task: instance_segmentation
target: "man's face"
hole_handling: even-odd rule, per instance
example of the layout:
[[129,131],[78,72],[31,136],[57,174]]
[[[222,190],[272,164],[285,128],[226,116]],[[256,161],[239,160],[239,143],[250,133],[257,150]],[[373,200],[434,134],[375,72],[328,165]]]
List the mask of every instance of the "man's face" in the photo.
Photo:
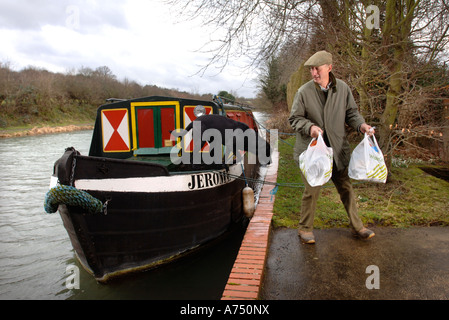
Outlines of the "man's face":
[[310,70],[313,81],[323,87],[327,86],[329,82],[329,73],[332,69],[332,65],[328,65],[326,64],[316,67],[310,67]]

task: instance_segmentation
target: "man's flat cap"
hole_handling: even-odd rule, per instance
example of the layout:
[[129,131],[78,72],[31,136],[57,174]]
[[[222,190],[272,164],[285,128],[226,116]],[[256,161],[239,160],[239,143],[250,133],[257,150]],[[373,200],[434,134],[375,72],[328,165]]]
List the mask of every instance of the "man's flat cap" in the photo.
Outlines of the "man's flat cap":
[[332,64],[332,54],[326,51],[319,51],[313,55],[306,61],[304,65],[307,67],[316,67],[327,64]]

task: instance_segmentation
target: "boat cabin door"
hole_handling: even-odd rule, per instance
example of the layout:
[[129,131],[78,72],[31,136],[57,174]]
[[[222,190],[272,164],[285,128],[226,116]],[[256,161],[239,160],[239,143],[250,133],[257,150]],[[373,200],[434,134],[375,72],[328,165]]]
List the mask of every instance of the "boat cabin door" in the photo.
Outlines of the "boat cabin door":
[[139,102],[131,103],[131,111],[133,131],[133,149],[134,155],[144,155],[169,154],[176,141],[170,140],[170,132],[179,128],[179,103],[176,101],[163,101],[161,102]]

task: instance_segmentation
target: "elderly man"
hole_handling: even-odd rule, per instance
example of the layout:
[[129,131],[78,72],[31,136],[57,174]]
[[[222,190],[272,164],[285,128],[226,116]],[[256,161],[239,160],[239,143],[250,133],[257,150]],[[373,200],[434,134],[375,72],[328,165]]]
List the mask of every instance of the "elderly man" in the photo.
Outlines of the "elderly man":
[[[332,147],[334,158],[332,180],[338,191],[347,213],[355,235],[362,239],[368,239],[374,236],[374,232],[364,227],[362,222],[358,215],[357,210],[356,200],[348,174],[348,168],[351,152],[346,136],[345,123],[361,133],[373,134],[374,130],[370,125],[366,124],[364,118],[360,115],[351,91],[347,84],[335,77],[332,72],[332,55],[324,50],[314,54],[305,64],[310,70],[312,80],[302,86],[296,93],[289,119],[290,124],[296,132],[296,142],[294,156],[298,163],[300,153],[306,150],[312,138],[316,138],[321,133],[327,146]],[[302,200],[298,235],[304,243],[313,244],[315,240],[313,232],[313,224],[317,200],[320,192],[320,187],[313,187],[308,184],[304,176],[302,175],[305,186]]]

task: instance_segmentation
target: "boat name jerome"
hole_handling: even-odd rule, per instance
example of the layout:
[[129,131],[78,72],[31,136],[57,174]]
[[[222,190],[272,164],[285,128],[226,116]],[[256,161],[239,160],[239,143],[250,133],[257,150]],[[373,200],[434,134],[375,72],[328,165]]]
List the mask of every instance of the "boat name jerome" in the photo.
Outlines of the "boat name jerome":
[[188,184],[188,188],[191,190],[212,187],[230,182],[232,179],[226,172],[222,171],[218,172],[211,172],[196,174],[191,175],[191,180]]

